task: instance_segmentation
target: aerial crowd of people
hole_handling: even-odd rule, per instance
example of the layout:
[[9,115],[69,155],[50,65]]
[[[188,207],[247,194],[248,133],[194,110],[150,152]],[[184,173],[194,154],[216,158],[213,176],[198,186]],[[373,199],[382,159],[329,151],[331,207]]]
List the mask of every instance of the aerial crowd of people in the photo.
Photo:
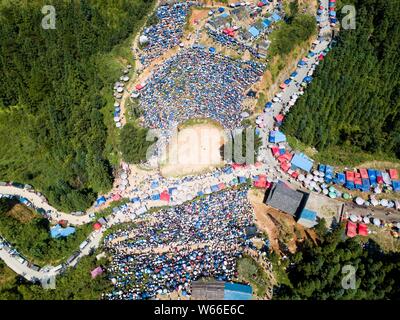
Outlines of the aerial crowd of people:
[[143,35],[148,39],[139,57],[142,65],[146,66],[153,60],[157,58],[170,49],[178,45],[179,45],[184,30],[184,26],[191,6],[200,4],[194,1],[188,1],[186,2],[180,2],[170,5],[164,5],[157,8],[156,14],[157,22],[144,30]]
[[190,294],[190,282],[202,277],[214,277],[220,280],[229,281],[235,277],[236,259],[241,253],[246,244],[246,229],[253,224],[253,209],[247,198],[247,188],[227,190],[202,197],[192,202],[188,202],[176,207],[161,210],[133,225],[116,231],[105,238],[104,243],[106,249],[113,259],[108,269],[114,285],[114,291],[104,294],[104,299],[142,299],[154,297],[158,294],[179,291],[182,295]]
[[156,70],[141,93],[140,104],[144,111],[145,127],[166,129],[192,118],[205,117],[213,119],[219,122],[226,128],[232,129],[239,127],[242,120],[241,113],[244,91],[258,81],[264,70],[264,65],[253,61],[240,61],[196,47],[182,50],[172,58],[166,61],[161,67]]

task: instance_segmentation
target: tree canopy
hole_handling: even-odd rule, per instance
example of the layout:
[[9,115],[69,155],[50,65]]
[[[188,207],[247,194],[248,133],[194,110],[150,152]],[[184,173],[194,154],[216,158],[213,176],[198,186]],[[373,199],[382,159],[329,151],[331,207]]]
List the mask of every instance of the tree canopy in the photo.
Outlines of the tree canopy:
[[41,265],[51,264],[56,265],[69,257],[87,237],[91,231],[91,225],[89,224],[83,226],[77,227],[76,232],[66,238],[53,239],[50,235],[50,226],[49,221],[38,214],[34,214],[31,218],[24,221],[19,220],[14,217],[7,214],[15,204],[8,204],[5,208],[3,204],[7,204],[7,200],[3,198],[0,201],[0,206],[4,208],[0,212],[0,234],[15,248],[31,262]]
[[86,209],[94,201],[96,193],[107,191],[112,185],[112,168],[104,151],[106,146],[107,128],[104,122],[104,112],[112,113],[112,102],[107,110],[107,95],[109,101],[112,94],[112,84],[121,75],[116,72],[107,72],[108,68],[101,57],[111,51],[113,47],[129,37],[137,28],[151,7],[153,0],[137,0],[105,1],[95,0],[81,1],[77,0],[69,1],[56,0],[52,2],[56,12],[56,29],[43,29],[40,24],[44,16],[40,10],[46,3],[40,0],[30,1],[17,0],[13,2],[1,2],[0,7],[0,138],[0,179],[17,181],[30,184],[45,194],[51,203],[61,209],[70,211]]
[[[290,283],[283,284],[275,288],[274,299],[310,299],[314,300],[341,299],[345,300],[354,299],[400,299],[399,287],[400,271],[400,253],[384,253],[376,243],[370,240],[366,243],[362,242],[359,237],[343,240],[344,228],[340,227],[330,233],[326,234],[320,245],[316,245],[307,240],[302,248],[290,258],[286,271]],[[349,284],[347,277],[351,273],[344,266],[352,266],[355,271],[355,289],[343,287],[342,282]]]
[[283,128],[286,134],[297,138],[306,144],[314,146],[322,152],[327,151],[335,146],[339,146],[353,153],[358,150],[374,153],[385,153],[389,156],[395,155],[400,159],[400,76],[400,27],[398,23],[400,16],[399,0],[355,0],[356,13],[356,30],[341,30],[337,39],[337,43],[316,70],[314,81],[310,84],[305,93],[287,115]]

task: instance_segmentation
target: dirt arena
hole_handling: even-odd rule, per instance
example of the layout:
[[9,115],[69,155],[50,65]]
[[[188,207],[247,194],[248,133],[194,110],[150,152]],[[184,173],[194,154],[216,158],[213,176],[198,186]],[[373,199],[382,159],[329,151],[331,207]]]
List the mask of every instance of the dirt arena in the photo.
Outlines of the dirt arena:
[[222,165],[223,163],[220,149],[223,145],[225,140],[225,134],[222,128],[215,124],[205,122],[203,123],[196,123],[192,125],[183,127],[172,137],[169,145],[161,158],[161,163],[160,168],[162,176],[181,176],[198,173],[206,172]]

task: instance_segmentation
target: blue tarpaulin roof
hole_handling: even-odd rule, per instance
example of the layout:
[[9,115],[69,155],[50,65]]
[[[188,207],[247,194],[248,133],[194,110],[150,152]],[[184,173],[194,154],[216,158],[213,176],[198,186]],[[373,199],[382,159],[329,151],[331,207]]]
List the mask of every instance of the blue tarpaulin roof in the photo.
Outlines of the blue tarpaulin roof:
[[171,195],[173,191],[178,189],[175,187],[172,187],[168,188],[169,195],[170,193]]
[[246,183],[247,180],[246,177],[241,176],[237,177],[239,178],[239,183]]
[[131,201],[133,203],[135,203],[140,202],[140,198],[138,197],[134,197],[136,198],[132,198]]
[[100,205],[106,202],[106,200],[104,196],[101,197],[96,200],[96,204],[99,205]]
[[159,185],[158,181],[153,181],[151,184],[151,188],[153,188],[153,189],[158,187]]
[[160,194],[154,194],[152,195],[151,196],[151,200],[160,200]]
[[58,223],[57,225],[51,228],[50,231],[51,237],[54,238],[66,237],[74,233],[75,233],[75,228],[73,227],[62,228]]
[[369,178],[376,178],[376,171],[373,169],[368,169],[367,172],[368,170],[368,174]]
[[272,23],[269,19],[265,19],[262,21],[262,25],[263,24],[265,28],[268,28],[271,24]]
[[345,174],[343,173],[337,173],[337,179],[339,184],[344,184],[346,181]]
[[310,220],[311,221],[315,221],[317,216],[317,213],[313,211],[306,208],[304,208],[301,213],[299,218],[304,219]]
[[223,18],[227,18],[229,15],[229,14],[225,12],[226,13],[221,14],[222,19]]
[[231,174],[233,172],[232,167],[226,167],[223,171],[225,172],[223,173]]
[[211,185],[211,190],[212,192],[216,192],[220,190],[219,189],[218,185],[213,185],[212,187]]
[[253,37],[257,37],[260,33],[258,29],[253,26],[248,30]]
[[251,300],[252,298],[252,290],[251,286],[247,285],[240,284],[234,283],[225,283],[224,296],[224,300]]
[[273,21],[277,21],[281,20],[281,18],[277,13],[273,13],[271,17],[271,18]]
[[284,133],[280,131],[271,131],[270,134],[269,142],[274,143],[286,142],[286,137]]
[[303,82],[309,83],[314,79],[310,76],[306,76],[303,80]]
[[393,190],[396,192],[400,192],[400,181],[392,181]]
[[299,153],[296,153],[291,161],[292,165],[296,166],[298,168],[308,172],[312,169],[313,163],[308,157],[303,154]]
[[329,165],[326,165],[325,172],[327,174],[333,174],[333,167]]

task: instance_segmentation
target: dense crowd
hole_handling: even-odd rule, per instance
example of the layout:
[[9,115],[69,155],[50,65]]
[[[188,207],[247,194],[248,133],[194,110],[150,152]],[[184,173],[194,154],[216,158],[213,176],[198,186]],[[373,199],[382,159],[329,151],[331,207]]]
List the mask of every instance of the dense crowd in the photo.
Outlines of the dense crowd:
[[223,46],[225,46],[238,52],[241,53],[245,52],[246,50],[250,52],[254,57],[258,58],[259,56],[257,50],[254,48],[241,42],[234,38],[220,32],[215,31],[209,28],[207,30],[208,35],[216,42]]
[[201,48],[189,48],[181,51],[175,56],[164,63],[154,74],[142,91],[140,104],[144,111],[145,123],[146,127],[167,129],[176,124],[192,118],[206,117],[219,121],[225,128],[238,128],[242,119],[240,115],[245,90],[258,81],[264,70],[264,65],[251,61],[240,61],[219,54],[207,52]]
[[190,1],[161,6],[156,10],[157,23],[148,27],[144,30],[143,35],[147,37],[148,43],[143,49],[143,52],[140,57],[141,63],[146,66],[150,62],[160,56],[166,51],[178,45],[183,34],[183,29],[191,6],[195,5],[197,3],[191,1]]
[[180,206],[164,209],[152,214],[149,219],[129,228],[117,231],[107,236],[104,241],[106,249],[114,256],[109,269],[112,276],[115,287],[111,293],[105,294],[105,299],[139,299],[153,297],[160,293],[169,293],[175,290],[180,290],[190,294],[190,282],[201,277],[213,277],[223,280],[231,280],[235,272],[235,261],[245,243],[246,228],[253,224],[253,210],[247,199],[247,188],[237,190],[229,190],[209,195],[190,203],[186,203]]

